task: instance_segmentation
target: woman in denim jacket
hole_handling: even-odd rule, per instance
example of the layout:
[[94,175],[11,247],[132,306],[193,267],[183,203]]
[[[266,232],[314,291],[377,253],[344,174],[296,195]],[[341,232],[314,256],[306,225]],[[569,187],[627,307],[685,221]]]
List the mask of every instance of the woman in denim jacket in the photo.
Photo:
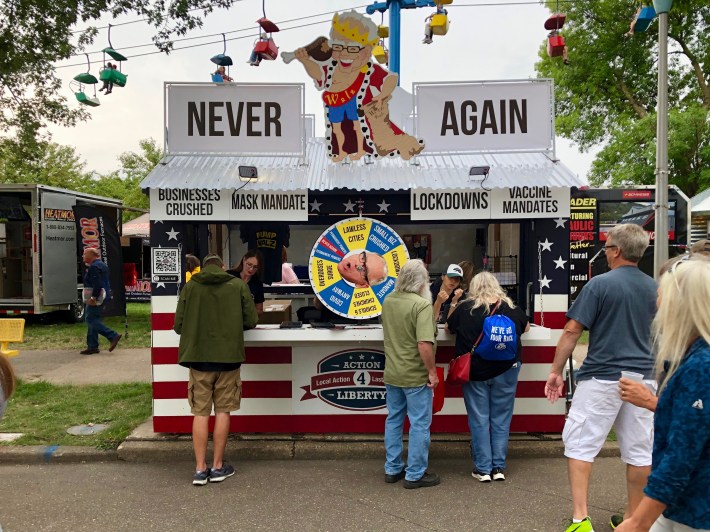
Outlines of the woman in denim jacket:
[[643,500],[631,516],[615,529],[622,532],[639,531],[664,532],[669,531],[710,530],[710,398],[710,312],[707,305],[710,300],[710,260],[698,258],[677,261],[670,272],[661,278],[659,290],[659,308],[654,324],[657,348],[660,387],[654,426],[655,435],[652,468]]

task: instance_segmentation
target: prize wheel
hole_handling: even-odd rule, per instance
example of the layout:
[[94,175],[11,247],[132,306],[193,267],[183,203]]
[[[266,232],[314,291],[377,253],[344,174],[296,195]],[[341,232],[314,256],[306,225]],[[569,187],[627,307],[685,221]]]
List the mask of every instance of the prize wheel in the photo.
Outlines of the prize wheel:
[[336,223],[323,232],[312,249],[309,261],[309,274],[314,293],[325,306],[338,315],[353,319],[370,319],[381,315],[383,299],[394,290],[395,282],[401,268],[409,258],[406,247],[398,234],[386,224],[369,218],[349,218]]

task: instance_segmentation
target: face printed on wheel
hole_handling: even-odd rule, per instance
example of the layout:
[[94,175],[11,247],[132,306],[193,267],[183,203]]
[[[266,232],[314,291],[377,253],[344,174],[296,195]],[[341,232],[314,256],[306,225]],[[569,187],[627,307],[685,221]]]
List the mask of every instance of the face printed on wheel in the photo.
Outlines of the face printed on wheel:
[[339,273],[344,280],[359,288],[363,288],[377,285],[384,281],[388,277],[387,266],[385,259],[376,253],[362,250],[356,250],[345,256],[340,262],[337,267]]

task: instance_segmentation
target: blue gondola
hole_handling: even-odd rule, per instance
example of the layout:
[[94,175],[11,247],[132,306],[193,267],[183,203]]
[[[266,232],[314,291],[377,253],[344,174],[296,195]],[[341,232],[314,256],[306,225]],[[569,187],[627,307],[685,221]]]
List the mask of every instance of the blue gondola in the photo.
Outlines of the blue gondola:
[[653,6],[644,6],[639,12],[636,19],[635,23],[633,27],[635,33],[641,33],[646,32],[648,28],[653,21],[656,15],[655,10]]

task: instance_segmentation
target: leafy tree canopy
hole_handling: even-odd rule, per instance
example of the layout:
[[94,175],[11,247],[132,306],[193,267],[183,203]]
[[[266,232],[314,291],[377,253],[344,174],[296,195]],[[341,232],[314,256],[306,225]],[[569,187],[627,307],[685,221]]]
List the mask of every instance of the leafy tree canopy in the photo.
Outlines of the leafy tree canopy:
[[[154,139],[142,139],[139,144],[140,152],[125,152],[119,156],[120,168],[106,175],[102,175],[85,171],[85,165],[76,152],[75,148],[42,141],[37,143],[29,158],[26,151],[18,147],[18,141],[11,139],[3,139],[0,143],[0,179],[6,183],[36,183],[123,200],[125,206],[148,210],[150,199],[140,190],[140,182],[162,160],[163,152]],[[127,210],[122,213],[124,222],[136,217],[141,213]]]
[[[583,151],[603,144],[588,177],[591,184],[618,186],[655,183],[656,117],[657,94],[658,24],[654,20],[647,32],[628,35],[630,23],[640,4],[627,0],[577,0],[562,5],[568,19],[561,32],[568,46],[569,64],[565,65],[560,57],[550,58],[542,46],[536,69],[540,76],[555,79],[556,129],[561,136],[577,142]],[[710,185],[710,4],[706,0],[675,0],[669,15],[669,181],[691,196]],[[555,4],[549,1],[547,6],[554,10]]]
[[128,14],[145,20],[157,29],[153,39],[159,49],[167,52],[172,49],[172,39],[202,26],[202,18],[217,8],[228,8],[237,0],[115,0],[0,0],[0,133],[10,134],[24,147],[37,148],[37,143],[42,142],[40,132],[49,123],[71,127],[88,116],[85,110],[71,108],[65,97],[60,94],[61,82],[56,75],[54,63],[81,52],[92,43],[98,32],[92,24],[106,16],[114,18]]

